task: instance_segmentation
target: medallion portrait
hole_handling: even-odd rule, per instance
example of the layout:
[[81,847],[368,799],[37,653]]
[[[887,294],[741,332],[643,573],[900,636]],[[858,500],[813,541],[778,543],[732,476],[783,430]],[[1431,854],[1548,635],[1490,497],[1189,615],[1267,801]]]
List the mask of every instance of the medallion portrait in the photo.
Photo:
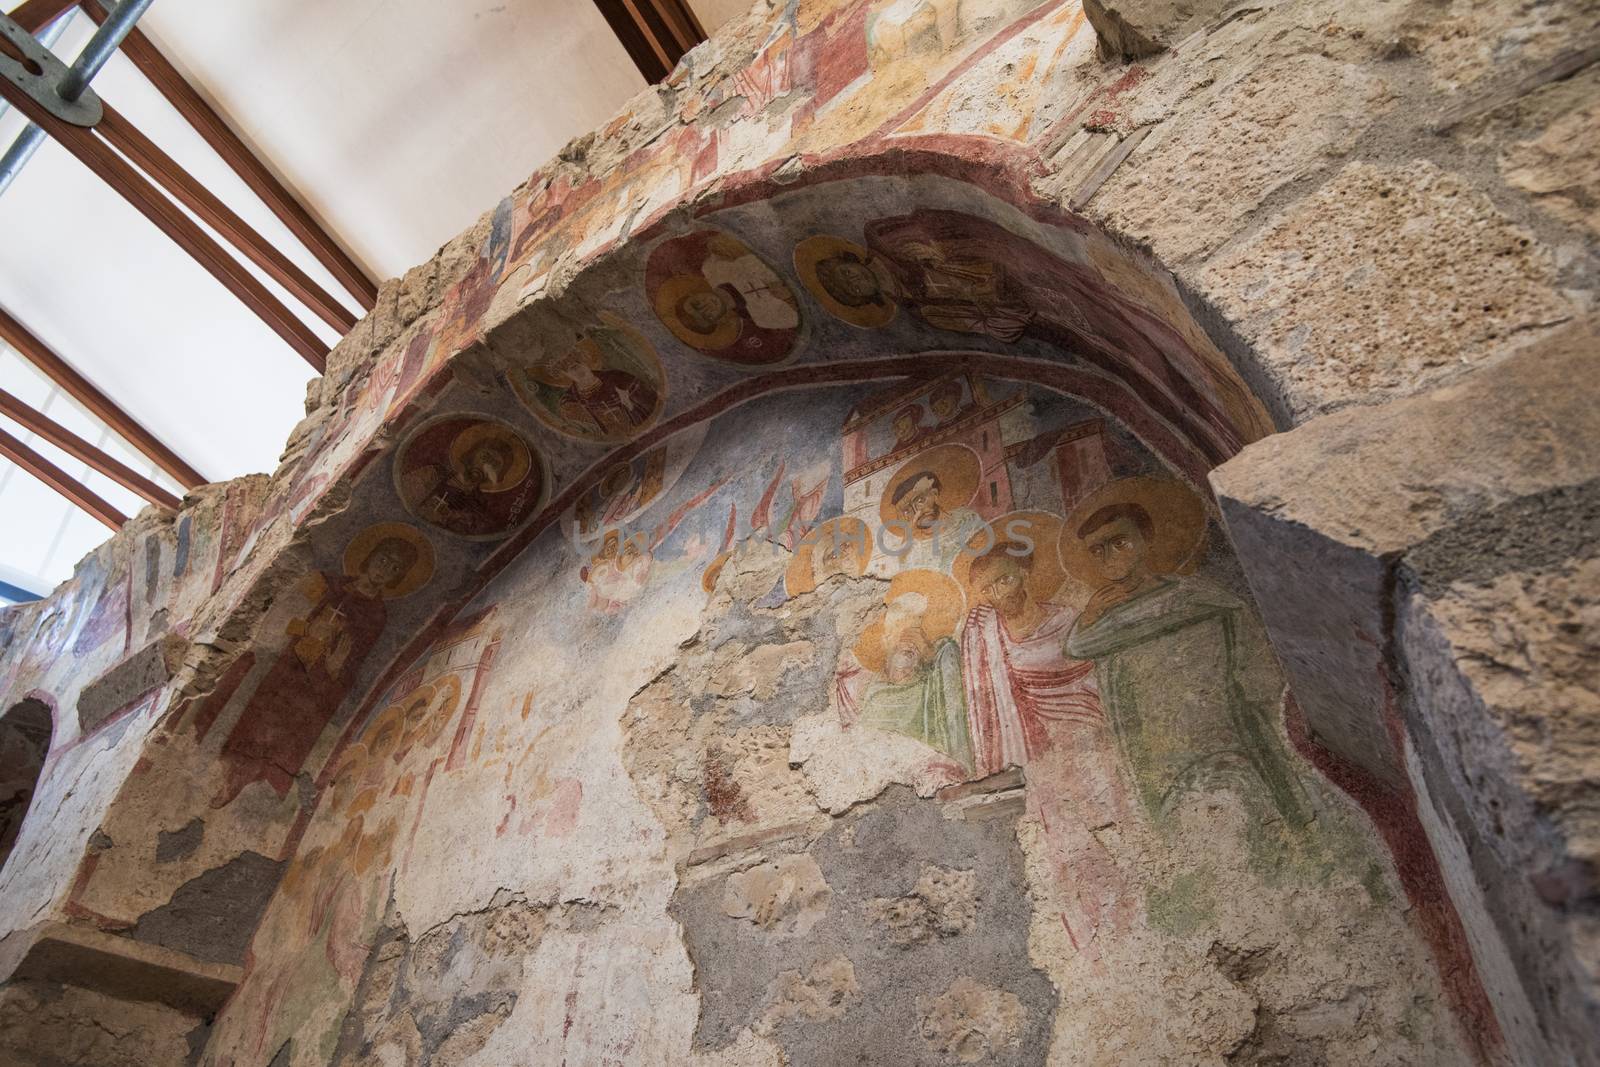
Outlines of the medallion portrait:
[[645,270],[648,300],[659,320],[684,344],[715,359],[746,366],[767,366],[785,361],[792,353],[801,323],[796,295],[780,275],[738,239],[715,230],[701,230],[665,241],[651,253]]
[[490,540],[506,535],[539,507],[546,483],[540,459],[516,430],[498,421],[467,415],[447,415],[423,425],[399,450],[394,470],[397,490],[409,511],[420,519],[456,535],[473,540]]
[[794,253],[795,269],[803,285],[830,315],[859,328],[880,328],[893,320],[898,310],[897,288],[889,265],[867,249],[845,239],[829,235],[816,235],[799,242]]
[[586,331],[570,348],[543,354],[529,365],[513,367],[506,375],[518,399],[543,423],[562,435],[581,440],[610,443],[626,442],[655,423],[661,413],[666,396],[665,375],[655,351],[646,338],[613,314],[602,313],[600,323]]

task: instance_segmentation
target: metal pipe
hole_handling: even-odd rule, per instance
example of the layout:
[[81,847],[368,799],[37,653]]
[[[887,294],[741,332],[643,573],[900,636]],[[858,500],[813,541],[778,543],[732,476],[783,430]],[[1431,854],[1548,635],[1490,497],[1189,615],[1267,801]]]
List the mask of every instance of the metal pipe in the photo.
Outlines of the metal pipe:
[[[56,89],[57,95],[69,102],[78,99],[154,0],[123,0],[111,10],[81,51]],[[0,194],[4,193],[46,138],[44,131],[31,122],[21,133],[0,160]]]
[[[61,15],[37,34],[36,38],[42,46],[48,49],[52,48],[64,33],[65,29],[76,14],[76,10],[69,10]],[[3,119],[10,106],[8,101],[0,98],[0,121]]]

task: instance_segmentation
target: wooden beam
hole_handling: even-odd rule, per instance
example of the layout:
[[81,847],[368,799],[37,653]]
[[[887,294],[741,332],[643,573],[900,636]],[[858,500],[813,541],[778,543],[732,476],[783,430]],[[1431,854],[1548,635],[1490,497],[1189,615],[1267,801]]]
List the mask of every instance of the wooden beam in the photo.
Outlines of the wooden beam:
[[[354,298],[365,311],[374,308],[378,286],[270,170],[244,140],[230,128],[220,114],[207,102],[137,26],[121,44],[121,50],[191,126]],[[98,24],[108,16],[98,0],[84,0],[81,6]]]
[[96,128],[108,142],[180,202],[334,329],[346,334],[356,323],[356,317],[180,166],[114,108],[102,99],[103,118]]
[[47,485],[114,531],[119,530],[126,521],[126,517],[105,501],[5,430],[0,429],[0,455],[11,460],[22,469]]
[[148,501],[173,510],[179,506],[179,499],[150,479],[112,457],[98,447],[33,409],[5,390],[0,390],[0,412],[28,430]]
[[188,490],[206,483],[205,478],[52,350],[45,345],[4,309],[0,307],[0,336],[65,392],[76,400],[142,454],[151,460]]
[[646,80],[654,84],[667,77],[685,53],[706,39],[706,34],[692,10],[683,0],[595,0],[596,5]]
[[184,212],[144,178],[92,131],[66,123],[48,112],[19,87],[0,78],[0,95],[4,95],[20,112],[43,129],[196,260],[320,373],[325,369],[326,346],[300,319]]
[[36,35],[63,13],[76,5],[77,0],[25,0],[8,13],[9,17],[30,34]]

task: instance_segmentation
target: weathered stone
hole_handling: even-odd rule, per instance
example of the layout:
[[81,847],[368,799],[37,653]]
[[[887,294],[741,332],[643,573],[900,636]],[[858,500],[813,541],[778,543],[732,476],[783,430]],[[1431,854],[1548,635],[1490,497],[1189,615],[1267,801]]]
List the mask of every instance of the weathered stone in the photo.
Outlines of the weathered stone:
[[1085,0],[1083,10],[1098,35],[1101,55],[1131,60],[1153,55],[1174,45],[1186,35],[1219,17],[1229,6],[1226,0]]
[[1297,421],[1352,404],[1412,393],[1513,351],[1543,330],[1571,318],[1575,309],[1557,292],[1554,256],[1527,231],[1515,225],[1462,179],[1423,161],[1397,168],[1352,163],[1265,228],[1211,260],[1202,273],[1221,310],[1253,338],[1264,366],[1277,382]]
[[[1458,873],[1451,887],[1512,1046],[1528,1063],[1575,1056],[1596,1013],[1595,960],[1586,909],[1594,888],[1585,874],[1595,857],[1595,754],[1585,669],[1591,653],[1581,621],[1592,611],[1583,583],[1592,570],[1600,465],[1584,442],[1600,435],[1600,401],[1591,385],[1597,339],[1592,324],[1578,322],[1450,387],[1375,409],[1330,415],[1248,450],[1213,475],[1233,539],[1312,730],[1337,752],[1397,786],[1409,779],[1437,809],[1426,822],[1437,849],[1471,857],[1472,874]],[[1521,931],[1547,931],[1530,942]]]
[[114,667],[84,687],[78,698],[77,711],[81,729],[86,733],[94,730],[111,715],[168,682],[182,664],[188,642],[175,635],[167,635],[145,646],[125,658]]

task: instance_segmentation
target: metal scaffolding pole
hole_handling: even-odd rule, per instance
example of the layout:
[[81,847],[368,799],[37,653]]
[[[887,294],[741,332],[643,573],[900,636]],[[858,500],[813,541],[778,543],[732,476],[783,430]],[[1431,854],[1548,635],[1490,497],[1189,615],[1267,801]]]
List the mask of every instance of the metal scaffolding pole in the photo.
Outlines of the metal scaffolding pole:
[[[55,92],[62,102],[70,104],[77,101],[154,0],[122,0],[99,27],[70,67],[55,86]],[[4,193],[46,138],[45,130],[30,122],[0,160],[0,194]]]

